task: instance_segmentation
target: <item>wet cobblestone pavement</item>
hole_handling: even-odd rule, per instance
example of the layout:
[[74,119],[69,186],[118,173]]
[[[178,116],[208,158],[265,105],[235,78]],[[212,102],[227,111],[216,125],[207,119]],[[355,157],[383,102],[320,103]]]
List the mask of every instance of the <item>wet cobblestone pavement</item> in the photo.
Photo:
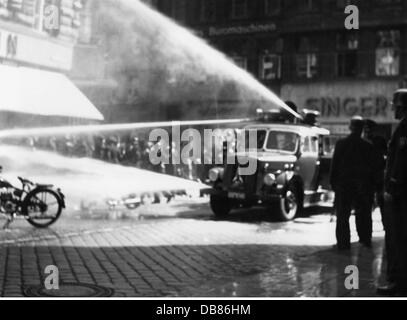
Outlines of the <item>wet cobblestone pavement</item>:
[[[43,285],[45,266],[52,265],[59,267],[60,282],[94,284],[112,289],[117,297],[286,297],[374,297],[376,284],[382,280],[383,267],[383,234],[380,222],[375,214],[375,239],[373,249],[364,248],[357,243],[357,236],[350,253],[339,253],[332,249],[334,242],[334,224],[329,213],[301,218],[294,222],[280,223],[269,221],[263,212],[239,212],[224,221],[213,221],[206,203],[188,201],[145,209],[146,214],[143,218],[111,221],[72,218],[64,218],[51,230],[34,230],[23,221],[17,221],[9,231],[0,231],[0,296],[9,297],[23,296],[24,288]],[[360,290],[350,291],[345,289],[345,268],[349,265],[358,266],[360,274]]]

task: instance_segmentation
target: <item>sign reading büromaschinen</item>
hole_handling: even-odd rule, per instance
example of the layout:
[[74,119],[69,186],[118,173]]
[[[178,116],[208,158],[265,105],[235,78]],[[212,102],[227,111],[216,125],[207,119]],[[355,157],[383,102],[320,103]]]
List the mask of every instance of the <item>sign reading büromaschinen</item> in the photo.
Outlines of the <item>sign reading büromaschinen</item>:
[[276,31],[276,25],[274,24],[249,24],[251,25],[239,26],[217,27],[209,27],[208,35],[211,36],[217,36],[232,35],[237,34],[235,35],[248,34],[266,32],[271,32]]

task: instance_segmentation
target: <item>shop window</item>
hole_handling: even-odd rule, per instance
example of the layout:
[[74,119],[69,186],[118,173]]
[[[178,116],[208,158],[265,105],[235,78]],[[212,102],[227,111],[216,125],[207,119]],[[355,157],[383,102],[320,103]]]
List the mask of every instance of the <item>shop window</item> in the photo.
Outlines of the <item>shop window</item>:
[[337,58],[336,62],[337,70],[337,75],[341,77],[350,77],[358,75],[358,61],[359,53],[358,55],[359,43],[359,38],[356,33],[344,33],[338,34],[337,39]]
[[232,12],[231,10],[232,18],[236,19],[245,18],[246,18],[248,14],[248,4],[247,0],[232,0]]
[[379,31],[377,34],[376,64],[376,76],[398,76],[400,73],[400,31],[396,30],[389,30],[385,31]]
[[216,0],[200,0],[200,18],[201,22],[212,22],[216,20]]
[[266,52],[261,56],[260,65],[260,75],[261,79],[266,80],[274,80],[281,79],[281,55],[277,54],[271,54]]

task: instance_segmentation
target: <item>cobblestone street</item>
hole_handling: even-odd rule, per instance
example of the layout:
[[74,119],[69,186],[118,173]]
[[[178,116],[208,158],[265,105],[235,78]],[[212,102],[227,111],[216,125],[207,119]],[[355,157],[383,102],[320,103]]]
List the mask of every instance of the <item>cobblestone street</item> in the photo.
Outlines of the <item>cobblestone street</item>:
[[[0,297],[18,297],[24,295],[24,289],[30,286],[41,286],[44,282],[46,266],[53,265],[58,266],[61,283],[73,283],[94,284],[114,290],[114,297],[187,297],[218,296],[235,297],[313,297],[374,296],[375,286],[382,275],[383,234],[381,224],[375,215],[375,240],[373,249],[365,249],[357,243],[353,244],[352,253],[338,253],[331,247],[334,243],[334,225],[329,214],[313,215],[288,223],[279,223],[271,221],[264,212],[238,212],[225,221],[214,221],[205,202],[179,201],[169,205],[161,205],[140,210],[148,213],[137,218],[122,220],[95,220],[72,217],[62,219],[55,227],[49,230],[34,230],[24,221],[17,221],[9,231],[0,231]],[[350,291],[345,289],[345,268],[349,265],[358,265],[360,273],[360,290]]]

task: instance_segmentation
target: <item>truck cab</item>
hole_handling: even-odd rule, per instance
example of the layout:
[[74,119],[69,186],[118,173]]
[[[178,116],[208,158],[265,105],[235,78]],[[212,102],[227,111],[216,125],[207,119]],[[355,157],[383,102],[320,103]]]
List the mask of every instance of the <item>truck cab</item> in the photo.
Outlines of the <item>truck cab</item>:
[[209,178],[213,187],[210,192],[210,203],[213,213],[218,217],[225,217],[235,208],[245,207],[264,206],[273,214],[278,216],[283,221],[292,220],[299,216],[305,207],[314,206],[326,201],[330,198],[329,181],[329,174],[332,155],[331,148],[327,145],[330,132],[320,127],[303,123],[267,123],[262,122],[248,125],[242,129],[247,136],[257,136],[256,144],[249,144],[244,150],[236,153],[235,157],[248,157],[257,162],[256,173],[249,175],[241,175],[240,165],[243,161],[227,162],[224,166],[211,169],[209,173]]

